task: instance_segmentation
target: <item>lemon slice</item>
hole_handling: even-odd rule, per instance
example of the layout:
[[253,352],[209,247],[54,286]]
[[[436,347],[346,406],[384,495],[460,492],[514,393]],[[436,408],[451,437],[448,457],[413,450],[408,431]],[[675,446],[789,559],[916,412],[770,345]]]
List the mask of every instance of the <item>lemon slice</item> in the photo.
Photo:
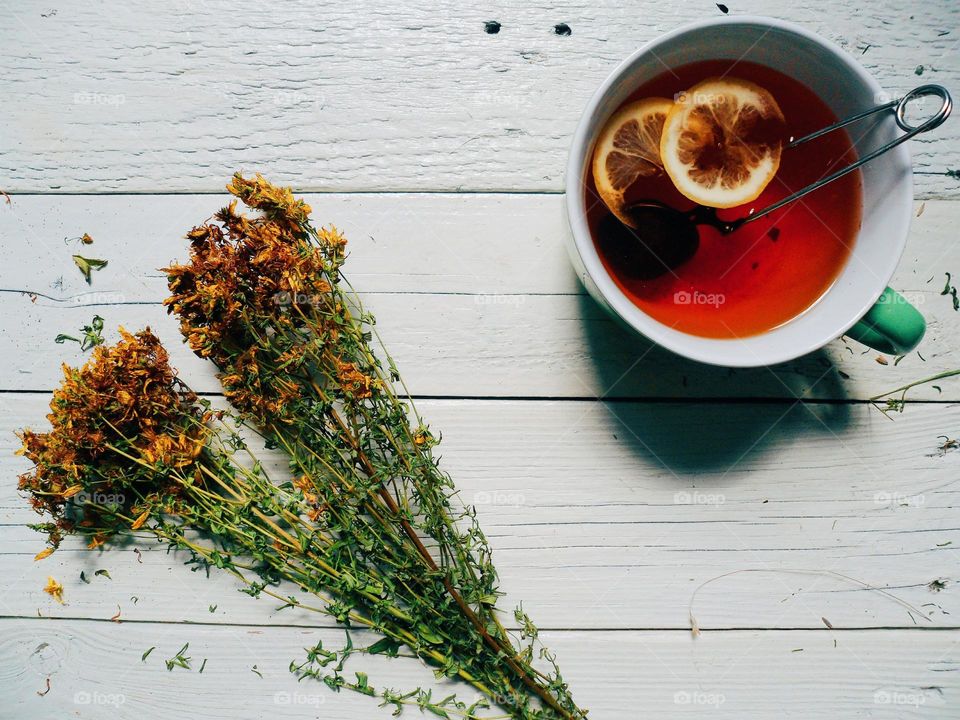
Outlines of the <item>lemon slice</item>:
[[654,97],[629,103],[614,114],[604,127],[597,142],[593,157],[592,171],[597,190],[605,204],[620,220],[628,225],[633,225],[624,212],[624,195],[629,186],[639,178],[653,176],[663,171],[660,155],[661,134],[665,120],[673,105],[672,101],[664,98]]
[[702,205],[718,208],[734,207],[755,200],[774,177],[779,167],[784,130],[784,117],[771,92],[751,82],[734,78],[710,78],[679,94],[664,123],[660,146],[660,153],[664,168],[678,190],[688,198]]

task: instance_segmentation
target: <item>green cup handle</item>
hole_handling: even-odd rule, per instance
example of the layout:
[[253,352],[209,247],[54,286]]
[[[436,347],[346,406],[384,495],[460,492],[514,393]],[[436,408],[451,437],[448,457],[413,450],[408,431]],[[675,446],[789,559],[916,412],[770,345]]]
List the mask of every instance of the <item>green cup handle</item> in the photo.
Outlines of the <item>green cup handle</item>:
[[861,320],[846,332],[847,336],[881,352],[894,355],[903,355],[913,350],[923,338],[926,327],[925,320],[918,310],[901,295],[887,287],[881,296]]

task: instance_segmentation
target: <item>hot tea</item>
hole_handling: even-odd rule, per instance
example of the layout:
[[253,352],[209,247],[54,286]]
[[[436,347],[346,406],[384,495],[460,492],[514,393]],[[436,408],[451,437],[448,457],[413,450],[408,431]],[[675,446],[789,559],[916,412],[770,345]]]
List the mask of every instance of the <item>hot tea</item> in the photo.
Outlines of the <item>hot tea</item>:
[[[619,204],[611,202],[609,187],[599,189],[591,172],[585,179],[589,227],[602,263],[619,287],[641,310],[671,328],[694,335],[715,338],[739,338],[763,333],[790,321],[814,305],[834,283],[848,259],[861,224],[861,175],[856,171],[768,215],[727,233],[707,224],[698,224],[691,235],[664,223],[660,215],[641,212],[631,216],[625,209],[640,201],[654,201],[684,213],[707,210],[694,201],[697,188],[680,190],[658,157],[648,159],[640,149],[642,172],[618,197]],[[721,221],[735,221],[771,204],[857,159],[848,134],[841,129],[796,148],[786,148],[787,142],[836,122],[835,114],[806,86],[777,71],[747,61],[695,62],[663,73],[637,88],[622,108],[649,97],[651,110],[711,77],[722,84],[724,76],[736,75],[733,87],[756,88],[774,99],[779,112],[770,116],[771,122],[753,123],[754,132],[763,135],[758,142],[776,145],[779,161],[757,185],[758,196],[746,203],[730,206],[719,189],[702,193]],[[709,176],[712,149],[707,147],[694,171]],[[632,231],[623,224],[630,221],[637,230]]]

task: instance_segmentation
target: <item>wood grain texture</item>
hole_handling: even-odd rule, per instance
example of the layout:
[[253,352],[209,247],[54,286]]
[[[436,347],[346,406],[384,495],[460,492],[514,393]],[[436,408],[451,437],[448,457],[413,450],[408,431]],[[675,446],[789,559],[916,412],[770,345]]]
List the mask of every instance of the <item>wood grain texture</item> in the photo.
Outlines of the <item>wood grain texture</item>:
[[[422,0],[393,3],[286,3],[269,6],[250,0],[126,4],[106,10],[99,2],[55,7],[33,0],[0,8],[1,126],[0,178],[5,191],[136,192],[219,191],[224,177],[237,169],[259,169],[302,190],[486,190],[561,191],[569,140],[586,102],[607,74],[637,47],[682,24],[721,15],[714,3],[588,1],[468,4]],[[764,14],[794,21],[832,40],[866,66],[891,93],[901,93],[924,80],[958,88],[957,36],[960,6],[943,0],[916,7],[893,0],[877,0],[868,7],[825,0],[742,0],[730,12]],[[917,187],[923,197],[958,197],[960,181],[945,174],[960,167],[960,125],[952,122],[913,143]],[[503,24],[498,34],[484,32],[489,19]],[[561,37],[553,27],[566,22],[573,33]]]
[[[959,202],[920,201],[909,242],[892,285],[920,307],[930,324],[923,344],[896,365],[855,342],[835,341],[822,351],[771,369],[736,370],[711,367],[683,360],[622,329],[583,292],[563,249],[566,228],[560,196],[480,194],[308,194],[317,221],[338,224],[351,239],[347,275],[378,320],[378,328],[413,394],[500,397],[713,398],[733,397],[862,400],[912,381],[957,367],[959,313],[942,293],[947,272],[960,273],[960,247],[955,240]],[[160,267],[187,256],[185,229],[204,220],[228,200],[225,196],[16,196],[10,206],[0,205],[0,243],[15,249],[0,267],[0,293],[5,311],[0,322],[0,390],[49,390],[59,381],[61,361],[82,362],[76,343],[53,344],[57,333],[74,333],[98,312],[110,328],[151,326],[170,348],[174,363],[193,387],[206,393],[220,390],[209,363],[199,361],[182,345],[176,322],[159,307],[167,289]],[[960,401],[960,382],[956,379],[912,391],[911,398]],[[88,287],[69,255],[78,252],[110,261]],[[86,231],[96,239],[92,246],[80,246],[77,238]]]
[[[429,400],[417,407],[434,429],[443,433],[442,466],[453,476],[464,502],[476,505],[480,522],[493,547],[508,609],[520,602],[544,628],[687,629],[689,603],[703,628],[821,628],[825,616],[835,628],[958,627],[957,560],[960,538],[957,522],[959,451],[938,451],[939,435],[960,425],[960,405],[913,405],[893,423],[864,405],[795,406],[763,405]],[[49,559],[33,563],[43,538],[22,524],[37,520],[9,482],[0,487],[0,573],[17,590],[0,596],[0,615],[31,617],[38,607],[65,617],[106,618],[121,604],[125,618],[154,621],[331,624],[323,618],[289,609],[277,614],[275,602],[250,600],[228,576],[195,574],[148,540],[112,551],[89,552],[71,541]],[[0,472],[8,479],[29,468],[23,458],[13,458],[13,430],[25,421],[42,428],[45,396],[0,395]],[[65,584],[68,606],[55,608],[40,590],[51,573]],[[285,477],[282,456],[257,450],[276,479]],[[916,609],[907,609],[889,597],[838,575],[887,590]],[[100,566],[111,570],[112,583],[92,574]]]
[[[101,314],[108,328],[152,326],[166,343],[185,380],[202,392],[219,393],[211,368],[183,348],[174,319],[163,313],[164,265],[187,254],[183,233],[227,202],[222,186],[234,169],[257,170],[306,192],[318,220],[343,227],[351,241],[348,275],[370,309],[425,418],[443,435],[442,461],[491,540],[508,610],[522,600],[594,720],[679,717],[888,719],[957,717],[960,698],[958,451],[948,444],[960,425],[960,378],[920,389],[893,423],[862,401],[883,390],[958,366],[957,313],[942,292],[947,271],[960,276],[960,179],[960,125],[953,121],[913,143],[918,216],[893,285],[920,306],[930,325],[920,352],[884,366],[858,344],[839,341],[799,361],[768,369],[732,371],[683,361],[620,329],[584,294],[564,254],[563,174],[571,133],[596,85],[628,54],[663,31],[722,12],[715,4],[567,0],[476,4],[417,1],[339,5],[215,0],[51,5],[32,0],[0,6],[0,188],[15,195],[0,211],[0,575],[0,720],[235,718],[387,718],[371,699],[295,680],[286,669],[310,645],[342,646],[343,632],[325,618],[243,596],[228,575],[191,573],[183,557],[143,540],[96,552],[71,539],[43,563],[32,561],[43,539],[26,525],[37,520],[13,484],[29,464],[13,455],[17,427],[40,427],[62,363],[86,359],[75,344],[52,342]],[[939,0],[918,6],[881,0],[864,7],[820,0],[743,0],[730,10],[791,19],[841,45],[896,95],[921,82],[939,82],[960,93],[960,5]],[[430,673],[416,662],[372,657],[346,667],[370,672],[373,684],[403,689],[432,684]],[[76,252],[110,261],[88,287],[69,258]],[[188,641],[195,670],[167,672],[162,662]],[[63,607],[41,591],[49,574],[66,586]],[[282,477],[284,458],[262,450],[269,472]],[[483,31],[488,19],[502,23],[497,35]],[[86,231],[96,239],[89,248],[76,241]],[[704,632],[691,637],[689,612]]]
[[[960,695],[954,676],[960,671],[960,632],[854,631],[839,633],[823,631],[706,633],[694,640],[688,632],[545,632],[542,640],[556,652],[578,703],[591,710],[590,718],[683,717],[826,717],[842,719],[953,718]],[[357,720],[388,716],[388,711],[376,709],[376,701],[348,691],[335,694],[316,681],[298,682],[286,671],[289,663],[318,641],[337,648],[343,645],[343,632],[296,628],[222,627],[32,619],[0,621],[0,684],[7,692],[0,710],[2,720],[65,718],[171,720],[186,716],[225,720],[237,718],[331,718]],[[409,659],[363,658],[347,664],[346,675],[361,666],[369,670],[371,683],[401,689],[431,684],[430,672]],[[162,663],[187,641],[195,670],[167,672]],[[472,691],[446,683],[442,689],[458,689],[471,699]],[[154,645],[155,649],[144,663],[141,654]],[[203,658],[208,659],[203,674],[196,672]],[[37,693],[45,690],[48,676],[51,690],[41,698]],[[402,717],[421,717],[413,708]],[[365,642],[365,634],[357,633],[356,643]],[[263,678],[250,671],[255,664]]]

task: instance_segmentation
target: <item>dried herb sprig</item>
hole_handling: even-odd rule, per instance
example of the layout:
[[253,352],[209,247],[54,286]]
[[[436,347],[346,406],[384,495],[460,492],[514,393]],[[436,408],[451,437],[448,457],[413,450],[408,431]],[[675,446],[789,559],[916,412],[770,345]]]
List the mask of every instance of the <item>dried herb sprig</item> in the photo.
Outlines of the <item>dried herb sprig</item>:
[[[290,606],[327,613],[346,625],[372,627],[384,636],[364,651],[398,656],[404,646],[433,667],[438,675],[462,678],[488,698],[468,706],[453,697],[435,701],[421,688],[407,693],[372,688],[364,675],[351,683],[340,673],[351,650],[332,651],[340,662],[324,675],[314,661],[290,667],[302,677],[319,677],[336,691],[343,687],[380,697],[387,706],[411,705],[441,716],[474,717],[492,701],[517,718],[572,718],[586,715],[574,705],[551,654],[541,647],[539,657],[554,668],[548,675],[534,667],[536,630],[524,613],[516,616],[524,631],[514,641],[492,609],[498,594],[489,549],[470,511],[454,509],[454,486],[437,468],[430,450],[437,441],[419,418],[411,423],[390,381],[398,377],[391,360],[384,374],[370,349],[372,317],[350,311],[337,274],[345,243],[336,231],[310,232],[311,244],[327,237],[317,278],[318,249],[290,243],[310,209],[258,183],[264,218],[245,221],[262,225],[261,238],[282,240],[280,257],[261,248],[248,259],[273,262],[278,277],[289,277],[289,301],[269,296],[276,307],[297,307],[288,328],[268,314],[248,325],[258,345],[224,351],[223,334],[210,353],[223,369],[239,371],[236,380],[223,382],[231,399],[270,441],[291,455],[292,478],[273,484],[236,431],[231,417],[215,412],[176,379],[162,347],[150,332],[124,336],[118,347],[96,349],[91,363],[79,370],[65,368],[65,380],[51,404],[52,433],[23,432],[24,452],[37,466],[19,482],[39,511],[52,513],[53,521],[36,526],[50,535],[49,555],[66,533],[82,533],[94,548],[119,532],[143,531],[190,553],[196,568],[218,566],[244,581],[248,595],[272,597]],[[213,304],[256,318],[244,294],[234,289]],[[272,286],[269,273],[242,273],[224,261],[219,275]],[[324,329],[304,313],[327,302],[337,322]],[[282,595],[277,583],[288,580],[320,603]],[[304,286],[328,295],[303,303],[299,294]],[[267,336],[286,343],[279,357]],[[199,543],[190,531],[200,529],[211,542]],[[240,227],[245,220],[229,211],[224,217]],[[318,332],[329,332],[327,344],[317,340]]]
[[[362,539],[334,535],[311,517],[317,504],[292,482],[273,484],[231,425],[228,414],[216,412],[178,380],[158,339],[148,330],[132,335],[122,330],[118,345],[97,347],[90,361],[80,369],[64,367],[64,381],[54,393],[49,416],[52,432],[21,431],[22,453],[36,464],[19,478],[19,486],[36,510],[51,519],[31,527],[46,533],[51,546],[37,557],[47,557],[69,533],[87,538],[93,548],[120,534],[144,533],[189,553],[196,568],[220,567],[242,581],[247,595],[272,597],[289,605],[330,615],[348,627],[361,626],[377,630],[385,639],[367,651],[391,654],[405,646],[444,676],[459,677],[493,699],[499,691],[472,667],[473,659],[456,657],[442,623],[421,624],[392,594],[390,589],[411,579],[388,575],[389,567],[348,562],[349,545]],[[340,661],[332,674],[323,676],[307,667],[302,675],[316,676],[335,688],[355,686],[339,675],[350,652],[339,654]],[[320,603],[280,595],[278,584],[285,579]],[[453,716],[480,717],[462,703],[452,701],[447,705]],[[533,709],[522,717],[549,718],[555,715]],[[377,694],[385,700],[394,696],[385,689]],[[208,540],[196,539],[197,530]],[[488,673],[498,680],[499,670]]]
[[[906,404],[906,393],[913,388],[941,380],[960,375],[960,369],[942,372],[926,378],[908,383],[870,398],[871,404],[879,409],[886,415],[890,412],[902,412]],[[884,408],[879,405],[880,401],[886,402]]]
[[316,230],[309,222],[310,208],[287,189],[275,187],[259,176],[247,180],[237,173],[227,189],[260,215],[250,218],[236,212],[236,200],[216,214],[215,220],[191,230],[191,263],[167,268],[172,296],[165,303],[180,317],[182,334],[197,354],[215,361],[227,398],[270,442],[289,453],[296,486],[315,504],[316,512],[334,535],[363,538],[345,550],[341,561],[386,572],[386,577],[403,579],[390,590],[423,629],[477,667],[500,666],[500,681],[489,681],[516,717],[536,717],[530,695],[559,717],[581,717],[548,653],[540,653],[554,668],[549,675],[534,668],[532,643],[518,648],[496,615],[497,579],[488,545],[471,509],[458,507],[453,482],[439,470],[431,449],[438,441],[393,384],[400,376],[387,354],[385,371],[372,346],[375,335],[373,316],[366,314],[340,274],[347,240],[334,228]]

